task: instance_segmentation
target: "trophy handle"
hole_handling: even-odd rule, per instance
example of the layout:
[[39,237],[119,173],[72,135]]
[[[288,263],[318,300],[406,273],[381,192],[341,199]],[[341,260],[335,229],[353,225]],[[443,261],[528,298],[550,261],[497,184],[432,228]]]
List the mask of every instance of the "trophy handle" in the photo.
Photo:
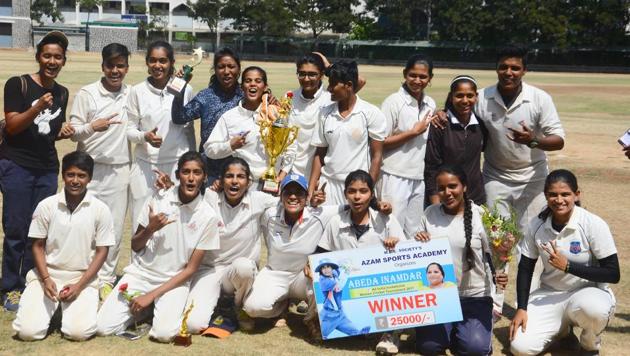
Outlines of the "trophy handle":
[[284,152],[288,146],[290,146],[297,138],[298,133],[299,131],[299,127],[297,126],[293,126],[289,128],[290,131],[284,146],[283,147],[281,151]]

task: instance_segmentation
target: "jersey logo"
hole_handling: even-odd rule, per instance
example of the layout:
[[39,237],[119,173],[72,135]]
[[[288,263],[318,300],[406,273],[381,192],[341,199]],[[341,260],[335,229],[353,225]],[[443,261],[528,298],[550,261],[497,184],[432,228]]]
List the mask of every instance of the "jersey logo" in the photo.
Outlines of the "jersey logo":
[[580,253],[582,251],[580,242],[578,241],[574,241],[570,242],[570,249],[569,249],[571,253],[576,254]]
[[[42,135],[48,135],[51,130],[49,123],[60,115],[61,111],[61,108],[58,108],[53,114],[50,108],[48,108],[38,114],[34,121],[34,122],[38,127],[38,132]],[[33,107],[37,103],[39,99],[33,102],[32,105]]]

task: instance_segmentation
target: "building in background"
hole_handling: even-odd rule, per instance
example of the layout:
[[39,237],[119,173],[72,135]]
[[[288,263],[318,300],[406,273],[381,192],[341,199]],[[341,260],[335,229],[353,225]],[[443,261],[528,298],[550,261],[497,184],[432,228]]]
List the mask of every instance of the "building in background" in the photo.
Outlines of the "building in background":
[[5,48],[26,48],[31,46],[31,32],[30,9],[30,2],[27,0],[0,0],[0,47]]

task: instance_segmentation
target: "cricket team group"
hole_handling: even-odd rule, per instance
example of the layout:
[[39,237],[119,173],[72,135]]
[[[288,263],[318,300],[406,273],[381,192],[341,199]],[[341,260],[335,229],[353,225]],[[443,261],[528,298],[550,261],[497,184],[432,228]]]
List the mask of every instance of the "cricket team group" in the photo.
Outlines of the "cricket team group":
[[[565,133],[550,94],[523,81],[527,68],[527,50],[513,45],[496,51],[497,84],[481,89],[471,75],[453,77],[444,107],[438,107],[428,93],[434,70],[431,59],[419,53],[410,57],[402,70],[400,89],[386,97],[379,108],[356,95],[366,84],[353,60],[330,62],[320,53],[307,53],[296,61],[297,88],[288,95],[293,101],[288,123],[299,128],[297,138],[276,162],[278,194],[262,192],[259,183],[270,161],[260,132],[261,116],[275,101],[264,69],[256,66],[243,68],[238,54],[226,47],[215,52],[209,86],[195,94],[189,84],[180,91],[169,90],[169,83],[183,74],[175,68],[174,50],[168,42],[156,41],[146,49],[147,79],[132,86],[125,83],[130,54],[126,46],[113,42],[102,49],[102,76],[74,93],[72,108],[67,108],[69,91],[55,80],[66,63],[67,39],[62,32],[52,31],[36,45],[37,72],[9,78],[4,87],[5,124],[0,147],[0,184],[3,201],[2,227],[4,232],[1,285],[5,310],[18,311],[12,325],[19,340],[44,340],[56,309],[61,308],[61,334],[76,341],[122,333],[139,321],[150,320],[149,337],[158,342],[171,342],[182,330],[224,338],[236,330],[251,331],[262,318],[282,321],[288,312],[301,315],[312,339],[322,338],[307,255],[377,245],[390,250],[401,240],[429,241],[433,237],[449,236],[463,316],[463,321],[415,328],[415,351],[422,354],[492,355],[492,330],[504,303],[496,288],[516,288],[516,312],[509,331],[511,353],[534,356],[560,340],[587,354],[597,354],[603,332],[614,312],[615,298],[608,284],[620,281],[620,271],[616,247],[608,225],[600,217],[580,207],[580,192],[575,174],[563,168],[549,172],[546,151],[563,149]],[[488,239],[482,223],[481,205],[496,206],[508,217],[513,209],[522,232],[516,281],[508,281],[506,271],[495,271],[488,259]],[[116,273],[128,210],[132,223],[131,260],[119,277]],[[377,353],[398,353],[400,332],[379,335]],[[59,160],[55,143],[68,138],[77,144],[76,149]],[[312,266],[317,274],[330,273],[337,265]],[[443,280],[445,272],[435,267],[429,278]],[[199,118],[201,129],[198,148],[193,123]],[[263,240],[267,251],[264,265],[260,263]],[[57,193],[59,166],[64,187]],[[364,329],[347,331],[350,335],[369,333]],[[341,329],[345,320],[328,320]]]

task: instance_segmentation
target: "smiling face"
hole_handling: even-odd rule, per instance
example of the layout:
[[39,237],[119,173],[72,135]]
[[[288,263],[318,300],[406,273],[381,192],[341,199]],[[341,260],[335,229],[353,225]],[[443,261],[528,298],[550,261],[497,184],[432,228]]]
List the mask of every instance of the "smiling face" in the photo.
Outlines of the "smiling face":
[[65,64],[65,53],[63,49],[60,45],[54,43],[43,45],[41,52],[36,58],[40,68],[39,73],[40,75],[49,79],[55,79],[58,75]]
[[361,180],[353,180],[345,191],[345,196],[352,212],[355,213],[362,213],[368,210],[372,196],[372,192],[369,187],[367,183]]
[[444,276],[438,266],[434,264],[431,264],[427,269],[427,278],[429,282],[431,288],[439,287],[443,282],[444,278]]
[[115,92],[119,91],[123,83],[123,81],[128,71],[129,67],[127,59],[123,56],[119,56],[108,60],[108,61],[102,64],[102,69],[104,76],[103,84],[108,91]]
[[440,201],[445,211],[451,215],[455,215],[464,211],[465,204],[464,197],[464,193],[466,192],[466,188],[457,176],[446,172],[443,172],[436,177],[436,184]]
[[431,77],[429,71],[429,67],[424,64],[415,64],[412,68],[403,71],[403,75],[405,80],[405,84],[408,90],[414,97],[418,98],[422,94],[424,90],[431,81]]
[[497,72],[499,89],[503,92],[516,92],[522,83],[522,78],[526,73],[526,69],[523,63],[523,59],[516,57],[504,57],[499,60],[496,71]]
[[579,201],[580,191],[573,192],[571,188],[567,183],[560,181],[550,184],[550,185],[545,192],[545,196],[547,200],[547,205],[551,210],[554,217],[555,218],[562,221],[567,221],[570,217],[577,201]]
[[327,277],[331,277],[333,274],[333,270],[332,266],[328,265],[324,265],[320,270],[320,273],[325,276]]
[[234,163],[229,166],[224,174],[222,179],[223,191],[227,201],[233,206],[238,205],[247,191],[250,181],[245,168],[240,164]]
[[323,75],[315,64],[311,63],[304,63],[298,68],[297,73],[298,80],[303,93],[307,93],[314,94],[319,89]]
[[184,163],[178,171],[178,178],[180,183],[179,192],[180,201],[185,204],[190,202],[198,196],[206,178],[206,175],[202,165],[198,160],[191,160]]
[[162,47],[157,47],[152,49],[150,53],[148,58],[147,63],[149,74],[157,83],[166,83],[170,78],[172,70],[174,63],[169,59],[167,50]]
[[71,166],[63,172],[62,177],[64,184],[64,189],[67,197],[80,197],[86,193],[88,183],[92,180],[89,173],[75,166]]
[[451,94],[451,98],[454,110],[456,115],[461,118],[469,118],[475,105],[477,101],[477,93],[473,84],[469,82],[463,81],[458,83],[456,88]]
[[217,81],[224,91],[229,91],[236,87],[237,83],[240,73],[240,67],[236,61],[230,56],[222,56],[218,61],[214,69]]
[[285,210],[285,214],[297,215],[302,212],[306,204],[307,193],[299,184],[295,183],[290,183],[282,189],[281,197],[283,206]]
[[243,77],[241,86],[245,96],[244,97],[245,104],[250,107],[257,108],[260,104],[262,100],[262,96],[267,89],[267,84],[265,83],[263,74],[257,70],[250,70],[243,74]]

